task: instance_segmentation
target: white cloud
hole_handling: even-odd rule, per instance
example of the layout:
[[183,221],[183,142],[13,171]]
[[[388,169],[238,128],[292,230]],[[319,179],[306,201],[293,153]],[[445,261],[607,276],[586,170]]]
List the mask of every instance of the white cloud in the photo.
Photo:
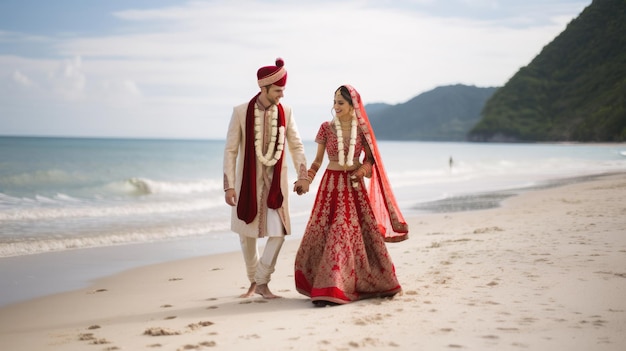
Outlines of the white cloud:
[[86,77],[81,68],[82,60],[79,55],[71,60],[67,60],[62,63],[56,71],[51,73],[50,80],[53,91],[64,99],[73,100],[84,97],[86,81]]
[[[274,7],[252,2],[214,1],[210,2],[192,2],[169,8],[119,11],[113,15],[133,26],[119,28],[105,35],[33,38],[53,47],[51,54],[65,59],[27,59],[16,56],[0,56],[0,80],[4,76],[21,83],[41,87],[38,94],[20,95],[17,101],[26,101],[30,98],[49,102],[58,99],[75,102],[64,107],[69,115],[91,109],[129,116],[121,126],[112,126],[109,134],[143,130],[157,136],[222,138],[233,105],[246,101],[257,91],[255,73],[260,66],[273,64],[277,55],[285,58],[289,81],[284,102],[294,107],[301,129],[316,130],[320,120],[328,119],[334,88],[347,82],[360,90],[365,102],[401,103],[427,90],[443,85],[461,83],[482,86],[501,86],[556,36],[577,13],[550,10],[550,20],[537,22],[523,14],[495,20],[454,16],[440,17],[392,6],[382,6],[380,2],[312,2],[294,5],[289,1]],[[501,8],[501,2],[485,0],[461,0],[483,8]],[[440,6],[439,2],[415,1],[419,6]],[[154,126],[137,116],[161,122]],[[0,32],[0,41],[15,36]],[[68,122],[67,129],[80,133]]]
[[34,83],[25,75],[18,70],[15,70],[12,76],[13,80],[18,86],[27,88],[30,87],[34,86]]

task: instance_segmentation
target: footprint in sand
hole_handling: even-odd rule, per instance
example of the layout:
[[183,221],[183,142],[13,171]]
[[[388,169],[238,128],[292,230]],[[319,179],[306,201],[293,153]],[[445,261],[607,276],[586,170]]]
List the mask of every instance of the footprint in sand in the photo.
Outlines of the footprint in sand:
[[147,328],[142,335],[157,336],[179,335],[182,333],[179,331],[173,330],[173,329],[157,327],[150,327],[152,328]]
[[207,341],[197,344],[188,344],[177,350],[186,350],[199,349],[203,347],[213,347],[217,346],[216,342],[214,341]]
[[87,341],[95,339],[95,337],[93,333],[81,333],[80,335],[79,333],[78,339],[81,341]]
[[98,290],[93,290],[88,292],[88,294],[93,294],[103,292],[109,291],[106,289],[96,289]]
[[594,326],[602,327],[603,326],[607,323],[609,323],[605,320],[597,319],[598,320],[589,321],[583,320],[579,323],[584,324],[586,324],[590,323]]
[[[157,336],[182,335],[182,332],[180,331],[167,328],[157,327],[152,327],[146,329],[142,335]],[[200,322],[187,325],[187,328],[192,331],[208,326],[215,324],[209,321],[200,321]]]
[[382,344],[380,340],[374,338],[366,337],[359,342],[353,341],[349,342],[348,345],[354,348],[369,347],[374,347],[381,346]]
[[481,234],[498,231],[503,231],[505,230],[499,227],[495,226],[494,227],[480,228],[474,230],[473,233],[476,234]]
[[96,338],[93,333],[81,333],[83,334],[79,334],[78,339],[81,341],[89,341],[89,344],[98,345],[107,344],[111,343],[106,339],[102,338]]
[[201,322],[189,324],[187,327],[193,330],[213,325],[215,323],[208,321],[201,321]]

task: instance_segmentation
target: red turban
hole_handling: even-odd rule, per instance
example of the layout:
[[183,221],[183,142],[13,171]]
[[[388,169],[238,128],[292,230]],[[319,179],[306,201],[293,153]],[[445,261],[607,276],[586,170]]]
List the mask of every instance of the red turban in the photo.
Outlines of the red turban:
[[284,66],[284,62],[282,58],[277,58],[275,62],[277,66],[269,66],[261,67],[257,72],[258,85],[261,87],[267,86],[273,84],[281,87],[285,86],[287,78],[287,73],[283,66]]

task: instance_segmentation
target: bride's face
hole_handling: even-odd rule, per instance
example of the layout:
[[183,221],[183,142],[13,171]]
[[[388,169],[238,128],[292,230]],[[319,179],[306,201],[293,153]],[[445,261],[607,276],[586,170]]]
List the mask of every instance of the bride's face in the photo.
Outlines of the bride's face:
[[337,118],[344,119],[349,119],[352,117],[352,113],[354,109],[347,100],[343,97],[339,91],[335,95],[334,99],[334,103],[333,107]]

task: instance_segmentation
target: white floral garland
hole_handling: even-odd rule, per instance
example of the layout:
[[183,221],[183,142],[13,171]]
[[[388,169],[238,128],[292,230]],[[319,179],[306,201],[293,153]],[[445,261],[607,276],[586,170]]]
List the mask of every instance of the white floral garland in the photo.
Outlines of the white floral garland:
[[[255,109],[255,149],[256,155],[259,161],[266,166],[274,166],[281,157],[284,147],[284,126],[278,127],[277,113],[272,113],[271,124],[270,143],[268,147],[267,152],[264,156],[262,153],[261,120],[261,111]],[[278,145],[276,145],[277,137],[278,133]],[[276,151],[274,152],[275,144],[276,146]]]
[[338,161],[340,166],[351,166],[355,163],[353,161],[354,157],[356,141],[357,133],[357,121],[356,117],[353,117],[351,123],[351,128],[350,141],[348,153],[346,163],[346,156],[344,150],[343,134],[340,121],[336,116],[334,122],[335,125],[338,143]]

